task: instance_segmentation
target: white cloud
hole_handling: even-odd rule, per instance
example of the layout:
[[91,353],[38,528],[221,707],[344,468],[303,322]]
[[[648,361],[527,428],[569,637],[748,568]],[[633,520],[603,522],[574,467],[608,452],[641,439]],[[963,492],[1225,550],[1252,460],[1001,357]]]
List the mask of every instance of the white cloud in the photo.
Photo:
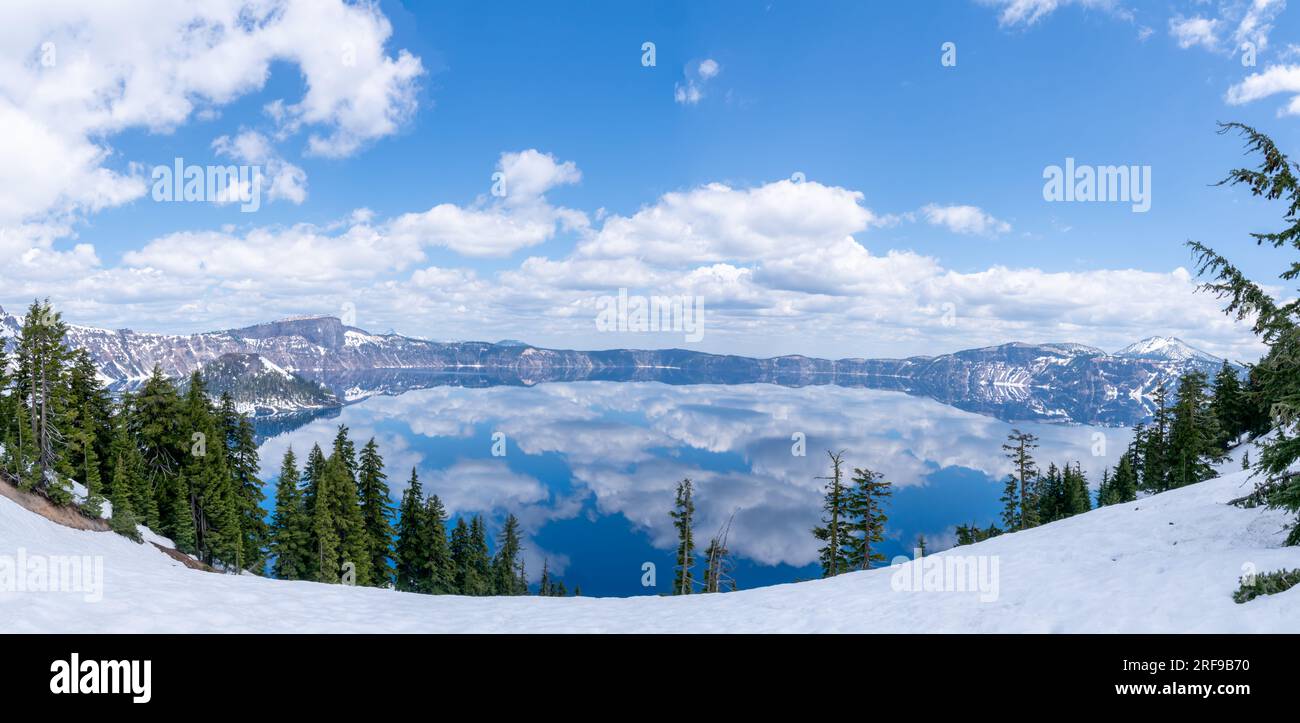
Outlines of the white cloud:
[[[520,338],[536,344],[582,348],[681,346],[682,336],[622,335],[595,331],[596,299],[624,288],[640,294],[695,294],[706,303],[704,350],[757,355],[796,353],[833,357],[930,353],[1011,341],[1077,341],[1113,349],[1154,333],[1180,335],[1214,352],[1248,359],[1259,350],[1246,327],[1221,314],[1218,300],[1195,292],[1196,280],[1186,271],[1097,270],[1068,272],[998,266],[973,272],[947,269],[935,258],[904,250],[872,249],[871,230],[881,222],[858,191],[811,182],[778,181],[744,189],[717,183],[665,194],[631,215],[607,215],[597,228],[580,227],[578,244],[568,256],[533,255],[513,267],[487,273],[444,263],[428,264],[427,248],[479,243],[494,233],[506,238],[501,250],[555,233],[562,212],[535,195],[531,204],[509,206],[499,199],[469,208],[446,205],[384,221],[363,210],[338,223],[168,234],[124,255],[121,264],[105,269],[88,244],[57,252],[51,243],[69,232],[59,226],[35,226],[1,244],[31,248],[36,274],[24,263],[0,270],[0,287],[13,302],[49,294],[75,322],[117,325],[148,319],[154,330],[189,331],[231,327],[294,313],[335,313],[346,302],[362,310],[363,326],[447,339]],[[931,205],[916,216],[961,233],[997,233],[1006,224],[975,207]],[[577,169],[553,160],[548,163],[501,162],[498,168],[528,168],[523,185],[535,194],[577,179]]]
[[1279,94],[1294,94],[1288,104],[1279,110],[1279,115],[1300,115],[1300,65],[1273,65],[1260,72],[1252,73],[1240,82],[1229,87],[1225,97],[1226,102],[1231,105],[1241,105]]
[[920,210],[927,222],[932,225],[942,226],[955,233],[992,236],[1011,231],[1010,224],[995,218],[978,207],[969,205],[956,205],[944,206],[929,204]]
[[447,203],[437,205],[425,212],[404,214],[387,225],[384,230],[391,238],[406,243],[447,247],[465,256],[487,257],[508,255],[520,249],[539,244],[553,237],[558,229],[585,229],[589,221],[582,212],[550,205],[543,195],[556,186],[579,183],[582,175],[573,162],[560,162],[552,155],[531,149],[520,152],[502,153],[496,168],[502,177],[495,182],[491,200],[481,196],[472,206],[463,207]]
[[1169,20],[1170,33],[1176,40],[1180,48],[1186,49],[1198,45],[1211,50],[1217,49],[1219,40],[1216,31],[1221,21],[1198,16],[1188,18],[1180,15],[1174,17]]
[[686,67],[683,80],[675,84],[674,99],[677,103],[685,105],[693,105],[699,103],[705,96],[705,85],[722,71],[719,63],[712,59],[706,59],[697,63],[691,64]]
[[[245,130],[233,137],[222,135],[213,141],[212,148],[218,155],[233,158],[245,164],[261,166],[264,177],[261,182],[270,184],[266,192],[269,200],[286,200],[300,205],[307,197],[306,173],[299,167],[284,160],[272,147],[268,139],[263,135],[254,131]],[[247,196],[236,195],[231,197],[238,198]]]
[[[134,0],[111,3],[52,3],[35,0],[4,3],[0,10],[0,125],[6,130],[0,142],[0,185],[8,189],[0,205],[0,224],[18,223],[51,214],[92,211],[132,201],[145,193],[145,182],[108,146],[108,138],[129,128],[168,133],[198,112],[208,112],[265,86],[273,61],[293,62],[304,76],[304,97],[282,106],[284,122],[313,129],[308,149],[326,155],[346,155],[366,142],[394,133],[416,107],[415,82],[422,72],[420,60],[402,51],[391,57],[385,49],[392,28],[374,5],[306,0],[213,0],[203,3],[179,3],[168,0]],[[297,188],[290,183],[278,191],[291,201]]]
[[1131,13],[1115,0],[978,0],[983,4],[1001,8],[999,15],[999,24],[1005,27],[1030,26],[1035,24],[1063,6],[1077,5],[1086,9],[1102,10],[1122,18],[1131,19]]

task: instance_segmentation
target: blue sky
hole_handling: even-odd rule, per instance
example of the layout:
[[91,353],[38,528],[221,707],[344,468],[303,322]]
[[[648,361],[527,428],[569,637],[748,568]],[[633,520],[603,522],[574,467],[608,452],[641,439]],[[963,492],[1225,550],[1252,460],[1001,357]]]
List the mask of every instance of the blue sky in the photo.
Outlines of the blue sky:
[[[1297,22],[1282,0],[1145,3],[1005,0],[910,3],[381,3],[310,8],[292,0],[231,1],[200,11],[143,1],[107,11],[9,6],[0,113],[10,131],[0,150],[13,198],[0,205],[0,303],[9,308],[49,295],[73,323],[176,332],[228,328],[287,315],[355,313],[357,327],[442,339],[510,337],[562,347],[677,346],[760,355],[878,356],[930,353],[1008,341],[1078,341],[1112,349],[1151,334],[1176,334],[1213,352],[1249,359],[1259,347],[1195,287],[1184,239],[1208,241],[1271,283],[1285,255],[1253,246],[1246,233],[1278,228],[1281,208],[1211,184],[1243,160],[1239,138],[1215,135],[1215,122],[1234,119],[1258,126],[1286,149],[1300,148],[1292,97],[1300,95]],[[192,164],[259,164],[267,175],[255,213],[233,203],[156,201],[150,172],[178,158]],[[1071,157],[1080,164],[1150,166],[1151,210],[1135,214],[1127,203],[1050,203],[1043,200],[1043,169]],[[705,303],[705,338],[689,344],[680,332],[600,332],[595,323],[597,300],[624,288],[634,295],[690,295]],[[496,171],[505,172],[509,193],[491,195]],[[956,44],[956,65],[941,64],[943,43]],[[1255,65],[1242,64],[1242,42],[1254,45]],[[645,42],[655,45],[654,66],[642,64]]]

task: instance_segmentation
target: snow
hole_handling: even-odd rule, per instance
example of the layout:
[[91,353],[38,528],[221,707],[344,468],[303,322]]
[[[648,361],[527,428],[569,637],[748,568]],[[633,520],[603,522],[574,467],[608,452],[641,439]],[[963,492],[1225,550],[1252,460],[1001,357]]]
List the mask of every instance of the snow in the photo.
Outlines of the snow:
[[1116,352],[1114,356],[1120,357],[1146,359],[1158,359],[1172,361],[1180,361],[1199,360],[1219,363],[1219,358],[1198,349],[1175,337],[1153,336],[1134,343]]
[[[1254,482],[1230,460],[1220,478],[1126,504],[1096,510],[1049,525],[928,556],[930,566],[972,555],[1000,573],[984,592],[900,591],[893,581],[917,563],[820,580],[721,594],[684,597],[582,598],[475,598],[435,596],[208,573],[186,568],[150,545],[138,545],[116,534],[65,529],[0,497],[0,560],[18,555],[93,555],[104,559],[102,600],[91,602],[82,593],[0,592],[0,632],[762,632],[1300,632],[1300,587],[1238,605],[1230,598],[1248,565],[1260,572],[1300,567],[1300,547],[1281,547],[1288,515],[1277,510],[1239,508],[1226,503],[1251,491]],[[660,590],[667,587],[673,571],[659,569]],[[640,561],[629,561],[629,574],[639,574]]]

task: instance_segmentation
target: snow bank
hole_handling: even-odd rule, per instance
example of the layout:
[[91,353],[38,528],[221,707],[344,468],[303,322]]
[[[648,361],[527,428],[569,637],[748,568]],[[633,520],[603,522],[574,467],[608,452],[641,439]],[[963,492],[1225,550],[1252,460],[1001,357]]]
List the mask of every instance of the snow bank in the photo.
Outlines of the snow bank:
[[[830,579],[707,596],[615,598],[488,598],[442,597],[208,573],[187,569],[150,545],[138,545],[114,534],[73,530],[55,524],[0,497],[0,556],[65,555],[103,556],[103,600],[90,602],[80,593],[0,592],[0,632],[760,632],[1300,632],[1300,587],[1238,605],[1230,598],[1248,564],[1260,572],[1300,566],[1300,548],[1281,547],[1287,515],[1278,511],[1239,508],[1225,503],[1253,489],[1246,472],[1232,472],[1208,482],[930,556],[928,560],[974,555],[997,564],[996,600],[977,592],[912,592],[896,589],[896,568],[854,573]],[[659,569],[660,587],[666,589],[672,571]],[[639,574],[639,561],[629,561],[629,574]]]

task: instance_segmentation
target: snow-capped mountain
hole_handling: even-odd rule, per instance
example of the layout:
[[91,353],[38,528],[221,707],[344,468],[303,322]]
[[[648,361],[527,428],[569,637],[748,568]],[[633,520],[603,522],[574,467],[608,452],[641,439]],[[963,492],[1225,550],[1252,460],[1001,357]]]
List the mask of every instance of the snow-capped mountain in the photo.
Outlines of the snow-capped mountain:
[[1169,361],[1200,361],[1208,363],[1220,364],[1222,360],[1208,353],[1198,349],[1175,337],[1152,336],[1125,347],[1113,354],[1118,357],[1148,359],[1161,359]]
[[[1161,384],[1173,391],[1180,374],[1194,368],[1212,375],[1223,361],[1175,339],[1153,337],[1111,354],[1087,345],[1011,343],[931,357],[826,360],[797,355],[761,359],[674,349],[585,351],[542,349],[519,342],[439,342],[393,334],[377,335],[325,316],[290,318],[239,329],[188,335],[172,335],[71,326],[67,337],[71,346],[88,350],[106,378],[125,388],[141,381],[157,366],[167,375],[180,379],[224,355],[256,355],[263,363],[324,384],[344,401],[444,384],[483,386],[584,380],[653,381],[674,384],[770,383],[791,386],[825,384],[890,389],[928,396],[963,409],[1011,420],[1033,420],[1129,426],[1149,416],[1155,391]],[[10,338],[21,327],[19,320],[0,311],[0,326]]]

